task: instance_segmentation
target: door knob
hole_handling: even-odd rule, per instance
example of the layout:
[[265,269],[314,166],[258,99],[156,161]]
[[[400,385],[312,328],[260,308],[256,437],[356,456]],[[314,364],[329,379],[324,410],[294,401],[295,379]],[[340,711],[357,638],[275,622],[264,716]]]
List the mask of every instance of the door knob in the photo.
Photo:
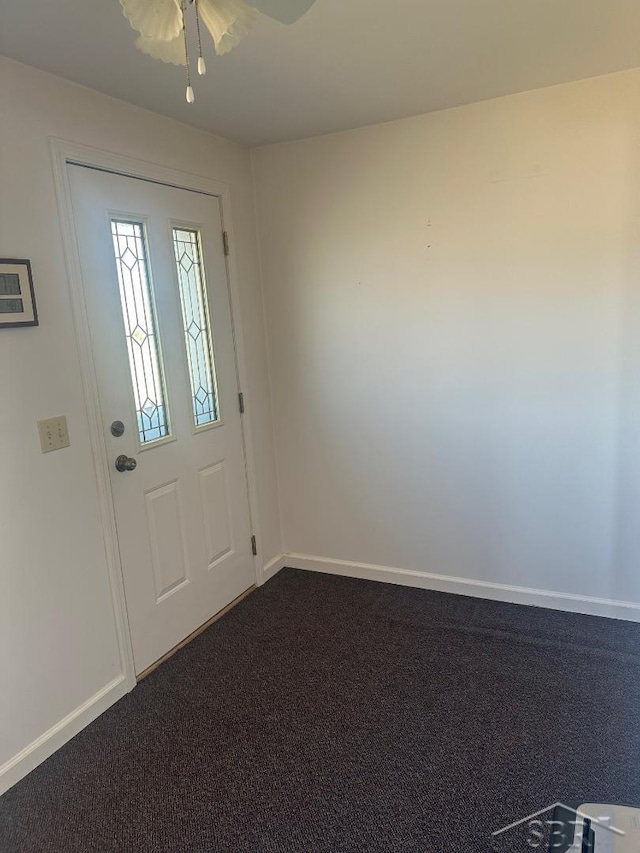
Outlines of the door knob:
[[137,462],[134,458],[128,457],[125,455],[121,455],[117,457],[115,463],[115,467],[117,471],[122,473],[135,470],[137,466]]

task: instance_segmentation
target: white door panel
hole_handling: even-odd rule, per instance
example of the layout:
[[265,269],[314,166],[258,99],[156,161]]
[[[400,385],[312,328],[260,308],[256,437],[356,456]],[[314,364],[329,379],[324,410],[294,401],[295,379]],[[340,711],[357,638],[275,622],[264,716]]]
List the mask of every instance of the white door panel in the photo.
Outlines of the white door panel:
[[[79,250],[99,389],[136,673],[140,673],[254,583],[246,476],[239,408],[235,356],[219,200],[214,197],[76,166],[69,167]],[[117,472],[114,461],[122,455],[137,462],[135,470]],[[115,421],[124,422],[124,435],[114,437],[110,428]],[[200,291],[198,273],[205,279]],[[176,256],[183,258],[179,272]],[[211,326],[206,330],[207,310]]]

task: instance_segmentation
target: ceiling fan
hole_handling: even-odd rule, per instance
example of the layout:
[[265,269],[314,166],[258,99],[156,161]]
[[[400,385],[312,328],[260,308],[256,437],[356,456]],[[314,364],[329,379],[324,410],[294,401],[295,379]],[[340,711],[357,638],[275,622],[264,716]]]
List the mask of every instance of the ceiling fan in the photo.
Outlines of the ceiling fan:
[[205,26],[212,37],[217,55],[221,55],[231,50],[246,34],[258,15],[262,13],[284,24],[292,24],[304,15],[316,0],[120,0],[124,15],[139,35],[135,43],[139,50],[152,57],[168,63],[185,66],[187,71],[186,100],[192,104],[195,99],[191,81],[191,67],[187,34],[189,17],[195,18],[198,47],[197,71],[201,75],[206,74],[206,65],[202,54],[201,37],[201,23]]

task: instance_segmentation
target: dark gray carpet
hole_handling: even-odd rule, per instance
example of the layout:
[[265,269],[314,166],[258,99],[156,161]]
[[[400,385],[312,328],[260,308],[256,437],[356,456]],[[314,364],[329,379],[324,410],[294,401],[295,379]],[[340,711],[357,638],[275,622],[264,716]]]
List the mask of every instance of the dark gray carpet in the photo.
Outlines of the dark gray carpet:
[[[170,660],[75,739],[0,799],[0,850],[4,853],[79,853],[251,851],[449,853],[479,853],[490,850],[491,832],[552,802],[616,802],[640,807],[640,625],[497,603],[286,569]],[[511,838],[500,850],[527,849]]]

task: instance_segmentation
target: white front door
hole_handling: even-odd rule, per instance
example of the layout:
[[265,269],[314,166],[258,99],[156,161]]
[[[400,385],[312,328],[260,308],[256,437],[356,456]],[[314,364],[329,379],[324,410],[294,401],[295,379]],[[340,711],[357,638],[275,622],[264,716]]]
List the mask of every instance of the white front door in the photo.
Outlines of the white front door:
[[76,231],[96,368],[136,673],[142,672],[254,583],[247,487],[232,325],[219,198],[78,166],[69,166]]

